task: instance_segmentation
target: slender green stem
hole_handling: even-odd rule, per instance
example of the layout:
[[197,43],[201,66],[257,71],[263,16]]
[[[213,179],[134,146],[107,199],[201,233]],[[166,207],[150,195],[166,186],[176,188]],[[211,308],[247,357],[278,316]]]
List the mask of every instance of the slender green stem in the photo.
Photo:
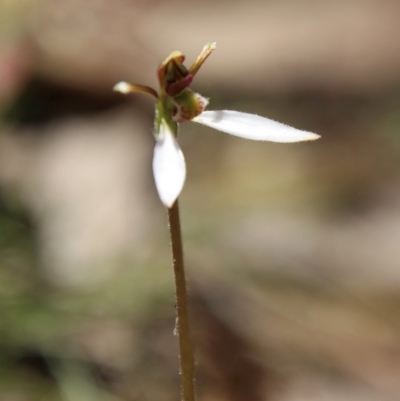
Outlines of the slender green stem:
[[180,355],[180,365],[182,385],[182,401],[195,401],[194,376],[194,355],[192,343],[190,337],[187,294],[183,256],[183,250],[179,212],[178,199],[168,211],[169,228],[170,233],[175,278],[176,294],[176,311],[177,315],[176,330],[179,337]]

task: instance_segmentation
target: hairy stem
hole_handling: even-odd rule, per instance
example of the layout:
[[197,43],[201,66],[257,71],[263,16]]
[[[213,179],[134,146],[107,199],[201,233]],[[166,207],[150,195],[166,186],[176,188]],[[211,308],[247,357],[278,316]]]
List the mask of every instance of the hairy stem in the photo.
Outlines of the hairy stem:
[[180,365],[182,385],[182,401],[195,401],[194,376],[194,355],[192,343],[190,337],[187,294],[183,256],[183,250],[179,212],[178,199],[173,206],[168,209],[168,216],[175,278],[176,296],[176,311],[177,315],[176,326],[176,331],[179,337],[180,355]]

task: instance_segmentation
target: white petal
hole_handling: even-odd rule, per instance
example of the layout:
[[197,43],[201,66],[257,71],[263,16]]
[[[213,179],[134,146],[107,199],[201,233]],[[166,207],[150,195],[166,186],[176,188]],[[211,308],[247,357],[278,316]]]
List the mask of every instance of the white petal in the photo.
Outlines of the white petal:
[[193,121],[206,125],[218,130],[237,136],[248,139],[257,140],[263,140],[277,142],[294,142],[312,140],[318,139],[320,136],[310,132],[299,130],[273,120],[256,115],[241,112],[226,110],[218,111],[205,111],[201,114],[192,120]]
[[184,158],[177,141],[174,135],[165,123],[160,124],[160,130],[154,150],[153,163],[153,172],[156,186],[160,199],[166,207],[170,208],[178,197],[183,187],[186,175],[186,168]]
[[127,94],[131,92],[131,85],[128,83],[123,81],[118,83],[113,87],[113,91],[118,92],[125,94]]

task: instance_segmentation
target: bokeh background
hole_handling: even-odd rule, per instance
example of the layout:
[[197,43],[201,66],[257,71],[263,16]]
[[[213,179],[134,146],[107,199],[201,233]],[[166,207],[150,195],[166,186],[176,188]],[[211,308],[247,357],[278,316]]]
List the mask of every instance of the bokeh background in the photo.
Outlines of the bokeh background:
[[279,0],[195,1],[172,0],[0,0],[0,401],[166,401],[179,399],[178,351],[174,328],[174,289],[165,211],[157,198],[151,173],[153,101],[139,95],[126,98],[111,91],[114,83],[124,80],[156,87],[156,66],[175,48],[186,54],[189,66],[207,41],[217,41],[218,47],[197,75],[193,88],[211,99],[210,109],[234,109],[257,113],[321,135],[318,142],[287,145],[244,141],[189,122],[181,127],[180,141],[188,164],[187,184],[180,199],[197,360],[198,401],[397,401],[400,397],[400,3],[395,0]]

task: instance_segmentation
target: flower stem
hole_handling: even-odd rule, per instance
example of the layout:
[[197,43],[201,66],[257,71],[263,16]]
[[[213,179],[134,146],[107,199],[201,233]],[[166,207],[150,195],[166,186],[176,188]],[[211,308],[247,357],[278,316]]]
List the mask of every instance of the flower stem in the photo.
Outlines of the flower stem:
[[182,401],[195,401],[194,376],[194,352],[190,336],[187,295],[183,256],[183,247],[182,242],[180,221],[178,200],[176,200],[173,206],[168,209],[168,215],[172,252],[174,269],[176,293],[176,312],[177,316],[176,325],[176,331],[179,337],[180,357],[180,363],[182,394]]

